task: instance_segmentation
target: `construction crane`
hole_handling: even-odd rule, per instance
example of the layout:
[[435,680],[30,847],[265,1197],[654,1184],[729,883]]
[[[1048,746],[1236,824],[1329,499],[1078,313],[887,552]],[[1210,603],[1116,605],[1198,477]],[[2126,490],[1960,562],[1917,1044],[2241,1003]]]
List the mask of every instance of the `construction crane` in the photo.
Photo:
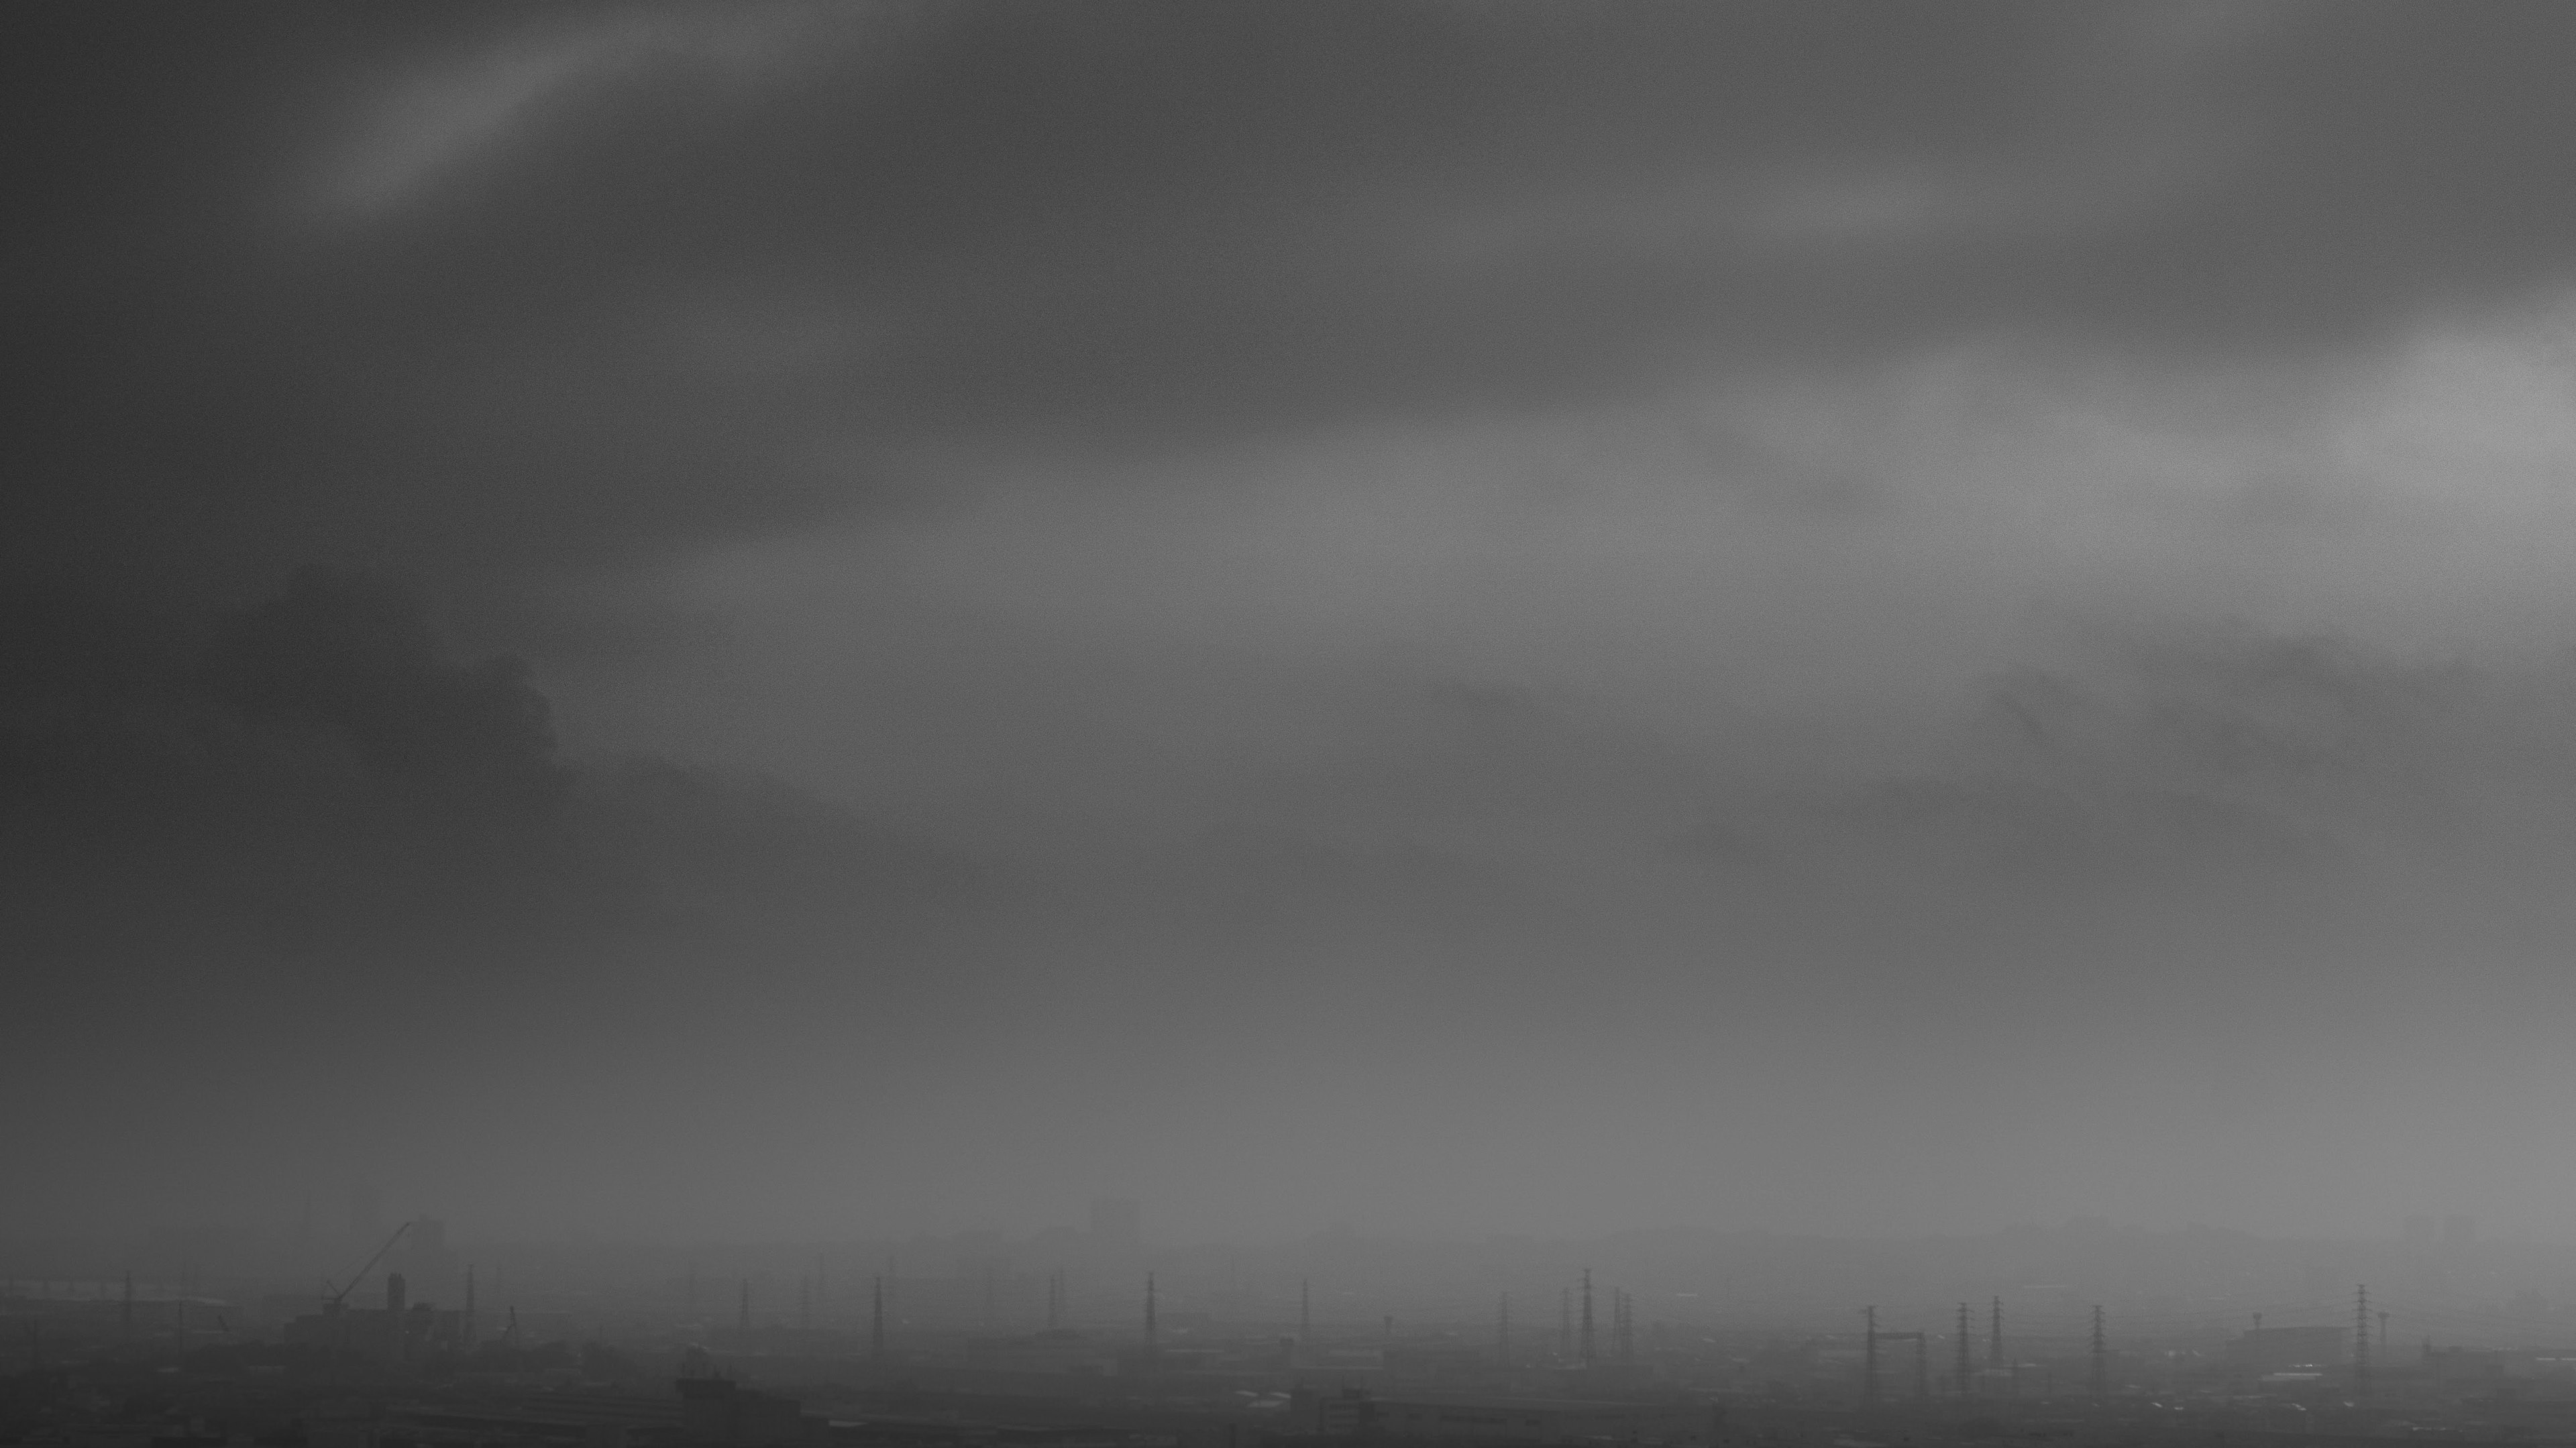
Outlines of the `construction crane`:
[[370,1258],[351,1276],[346,1284],[332,1292],[328,1278],[322,1283],[326,1293],[325,1306],[326,1312],[342,1306],[347,1295],[392,1248],[413,1223],[407,1220],[398,1226]]

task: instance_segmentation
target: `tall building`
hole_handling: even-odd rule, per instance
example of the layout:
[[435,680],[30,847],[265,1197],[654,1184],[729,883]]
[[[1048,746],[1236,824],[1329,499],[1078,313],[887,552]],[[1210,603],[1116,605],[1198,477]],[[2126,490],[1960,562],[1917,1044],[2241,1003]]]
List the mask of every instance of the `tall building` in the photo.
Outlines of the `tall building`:
[[1095,1245],[1108,1248],[1133,1249],[1141,1245],[1141,1205],[1132,1199],[1101,1198],[1091,1204],[1090,1236]]
[[451,1283],[455,1265],[446,1242],[443,1220],[421,1216],[413,1220],[397,1253],[397,1260],[409,1275],[426,1283],[438,1284]]
[[361,1185],[351,1192],[349,1210],[349,1232],[354,1239],[369,1240],[380,1238],[383,1232],[381,1193],[374,1187]]

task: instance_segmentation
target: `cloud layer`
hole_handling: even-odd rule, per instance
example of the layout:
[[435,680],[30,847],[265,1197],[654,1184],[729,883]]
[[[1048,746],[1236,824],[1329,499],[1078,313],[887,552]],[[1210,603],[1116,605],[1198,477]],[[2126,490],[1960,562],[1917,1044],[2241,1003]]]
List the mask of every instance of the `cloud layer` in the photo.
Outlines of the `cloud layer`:
[[[13,930],[44,960],[52,1071],[102,1051],[95,1113],[23,1123],[71,1161],[43,1211],[93,1211],[112,1128],[203,1149],[240,1212],[275,1182],[373,1173],[497,1222],[759,1231],[923,1222],[1142,1190],[1206,1229],[1332,1218],[1547,1229],[1693,1220],[1894,1229],[2076,1211],[2334,1230],[2454,1207],[2558,1229],[2550,1121],[2514,1103],[2553,1100],[2569,803],[2569,388],[2566,7],[1797,5],[1654,10],[1410,5],[283,9],[217,19],[76,9],[11,18],[8,487],[0,490]],[[223,1071],[261,1135],[151,1114],[169,1081]]]

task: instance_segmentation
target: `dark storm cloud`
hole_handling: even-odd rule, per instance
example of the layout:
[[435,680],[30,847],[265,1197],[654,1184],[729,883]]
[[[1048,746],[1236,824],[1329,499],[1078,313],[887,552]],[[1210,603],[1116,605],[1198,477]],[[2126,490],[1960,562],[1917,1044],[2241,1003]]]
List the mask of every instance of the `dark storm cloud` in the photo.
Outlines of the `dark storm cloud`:
[[2561,6],[2083,9],[1804,5],[1707,8],[1205,7],[1174,13],[1076,7],[295,11],[217,17],[87,9],[16,19],[10,565],[66,578],[146,563],[159,577],[269,584],[286,564],[322,557],[473,577],[665,558],[723,536],[793,527],[882,496],[906,446],[1007,441],[1116,456],[1175,439],[1622,395],[1719,362],[1852,358],[1994,328],[2062,331],[2123,352],[2292,351],[2357,344],[2429,306],[2495,303],[2563,273],[2571,198],[2549,149],[2576,119],[2551,65],[2572,23]]
[[[2096,1050],[2140,1093],[2184,1091],[2172,1061],[2251,1042],[2288,1073],[2334,1060],[2325,983],[2395,1000],[2431,956],[2536,981],[2560,914],[2571,691],[2558,665],[2423,665],[2339,612],[2424,613],[2505,550],[2547,635],[2566,571],[2541,547],[2562,444],[2528,336],[2338,389],[2314,378],[2521,304],[2563,278],[2576,196],[2557,180],[2571,14],[2563,7],[1792,6],[680,7],[13,12],[9,405],[0,566],[40,589],[4,606],[9,920],[55,1020],[46,1071],[130,1025],[98,1059],[147,1084],[218,1055],[183,1038],[214,1021],[264,1047],[277,1172],[321,1172],[290,1135],[438,1161],[491,1218],[755,1221],[697,1162],[896,1196],[925,1214],[1116,1175],[1310,1221],[1381,1188],[1455,1214],[1507,1200],[1565,1220],[1731,1199],[1714,1175],[1608,1206],[1586,1181],[1530,1192],[1521,1122],[1604,1170],[1719,1160],[1781,1219],[1847,1200],[1811,1138],[1919,1153],[1942,1111],[2016,1120],[2015,1064]],[[2191,1211],[2199,1144],[2113,1152],[2122,1086],[2067,1091],[2029,1136],[2089,1192]],[[2032,602],[2205,618],[2276,584],[2312,616],[2228,633],[2185,621],[2011,669]],[[578,640],[668,601],[718,620],[686,657],[584,671]],[[180,1134],[142,1107],[25,1122],[99,1170],[54,1192],[69,1213],[121,1178],[96,1120]],[[1991,1215],[2026,1181],[1973,1152],[1923,1169],[1919,1190]],[[771,765],[858,808],[670,763],[609,763],[552,739]],[[374,1116],[398,1099],[423,1108],[395,1145]],[[414,595],[299,565],[375,566]],[[2492,513],[2449,505],[2458,461]]]
[[950,891],[969,879],[962,862],[818,805],[791,789],[648,760],[571,760],[556,749],[546,701],[515,659],[456,660],[412,597],[375,579],[306,569],[279,595],[231,615],[177,627],[150,613],[116,614],[69,594],[14,595],[0,614],[11,667],[0,679],[0,831],[9,946],[27,1002],[69,1024],[130,997],[137,984],[216,993],[192,1023],[246,1029],[272,1011],[292,1019],[324,982],[383,984],[408,962],[430,961],[463,1001],[532,965],[574,980],[621,960],[609,977],[629,989],[650,980],[649,959],[715,937],[792,956],[800,934],[853,959],[844,931],[855,914],[893,931],[892,902]]

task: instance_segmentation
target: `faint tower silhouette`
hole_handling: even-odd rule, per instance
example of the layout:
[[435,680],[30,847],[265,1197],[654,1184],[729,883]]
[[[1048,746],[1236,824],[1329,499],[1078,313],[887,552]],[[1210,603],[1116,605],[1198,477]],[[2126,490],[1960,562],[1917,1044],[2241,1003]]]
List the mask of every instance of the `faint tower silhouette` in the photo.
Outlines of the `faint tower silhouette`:
[[370,1185],[361,1185],[351,1191],[349,1210],[349,1229],[352,1236],[362,1240],[372,1240],[382,1233],[382,1195],[376,1188]]
[[407,1301],[407,1282],[403,1273],[394,1270],[386,1275],[386,1308],[384,1348],[387,1356],[398,1363],[407,1357],[408,1342],[406,1305]]
[[1962,1398],[1970,1392],[1971,1367],[1971,1323],[1969,1306],[1965,1301],[1958,1303],[1955,1348],[1955,1393]]
[[1591,1273],[1586,1267],[1581,1273],[1580,1292],[1580,1323],[1579,1362],[1589,1368],[1595,1360],[1594,1312]]
[[1157,1336],[1157,1296],[1155,1275],[1150,1272],[1146,1274],[1144,1305],[1144,1333],[1149,1346],[1155,1343]]
[[1091,1203],[1089,1235],[1095,1247],[1112,1250],[1131,1251],[1141,1246],[1141,1206],[1136,1200],[1121,1198],[1100,1198]]

